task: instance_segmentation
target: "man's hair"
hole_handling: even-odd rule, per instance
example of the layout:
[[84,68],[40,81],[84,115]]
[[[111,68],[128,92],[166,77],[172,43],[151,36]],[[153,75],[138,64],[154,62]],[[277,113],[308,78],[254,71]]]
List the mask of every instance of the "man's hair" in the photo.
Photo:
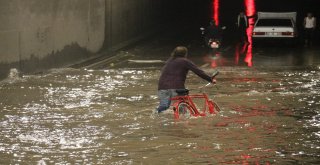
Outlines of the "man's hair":
[[185,47],[183,46],[179,46],[177,47],[172,51],[171,56],[172,58],[183,57],[187,57],[188,51],[189,50]]

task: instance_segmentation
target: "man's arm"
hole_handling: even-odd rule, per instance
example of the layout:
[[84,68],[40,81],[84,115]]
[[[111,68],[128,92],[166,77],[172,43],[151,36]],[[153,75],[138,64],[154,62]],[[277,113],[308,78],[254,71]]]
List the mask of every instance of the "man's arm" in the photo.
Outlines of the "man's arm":
[[189,69],[198,76],[205,80],[209,81],[207,82],[211,82],[213,81],[213,77],[212,77],[207,74],[202,70],[198,67],[192,62],[188,60],[187,59],[187,63],[188,69]]

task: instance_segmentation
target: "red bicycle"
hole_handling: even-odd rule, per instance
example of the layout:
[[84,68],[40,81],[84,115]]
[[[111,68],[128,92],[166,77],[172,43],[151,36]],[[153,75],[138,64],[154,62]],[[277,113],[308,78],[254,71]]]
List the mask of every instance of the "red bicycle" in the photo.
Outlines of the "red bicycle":
[[[195,94],[189,95],[189,90],[187,89],[179,89],[181,90],[176,90],[176,91],[178,95],[172,98],[171,99],[173,103],[172,103],[174,114],[174,118],[177,119],[182,118],[180,117],[187,118],[192,117],[192,116],[196,117],[201,116],[205,116],[208,114],[215,114],[220,111],[220,108],[217,103],[212,100],[209,99],[208,95],[204,93],[200,94]],[[197,99],[204,100],[204,105],[202,109],[198,109],[193,99]],[[215,76],[218,74],[217,72]]]

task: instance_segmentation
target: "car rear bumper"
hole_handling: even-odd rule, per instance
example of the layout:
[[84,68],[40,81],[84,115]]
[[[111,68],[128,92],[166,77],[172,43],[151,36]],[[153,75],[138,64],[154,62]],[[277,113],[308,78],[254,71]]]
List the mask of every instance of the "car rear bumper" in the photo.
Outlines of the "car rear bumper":
[[252,39],[255,40],[294,40],[298,38],[296,37],[291,37],[293,36],[289,37],[281,37],[283,36],[279,37],[281,36],[277,37],[264,37],[258,36],[260,37],[252,36]]
[[252,37],[252,40],[253,44],[262,43],[270,43],[285,44],[296,45],[294,44],[298,43],[298,38],[296,37]]

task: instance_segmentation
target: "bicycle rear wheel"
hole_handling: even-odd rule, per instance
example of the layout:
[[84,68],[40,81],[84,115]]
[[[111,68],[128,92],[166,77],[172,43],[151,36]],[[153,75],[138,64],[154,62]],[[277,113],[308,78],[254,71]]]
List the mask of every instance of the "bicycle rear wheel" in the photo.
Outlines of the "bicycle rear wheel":
[[195,112],[192,106],[190,106],[190,104],[185,102],[181,102],[178,104],[178,108],[176,113],[178,114],[178,118],[189,118],[195,114]]

